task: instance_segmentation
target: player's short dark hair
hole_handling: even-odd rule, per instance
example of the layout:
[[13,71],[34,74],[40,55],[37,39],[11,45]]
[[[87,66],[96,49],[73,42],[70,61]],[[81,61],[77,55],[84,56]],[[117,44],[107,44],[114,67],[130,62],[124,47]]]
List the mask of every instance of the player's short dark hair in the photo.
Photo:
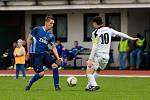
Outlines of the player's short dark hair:
[[95,16],[92,21],[93,22],[94,22],[98,25],[104,24],[103,23],[102,18],[99,16]]
[[61,42],[61,40],[62,39],[58,38],[56,40]]
[[52,20],[54,20],[54,18],[52,16],[48,15],[45,17],[45,22]]

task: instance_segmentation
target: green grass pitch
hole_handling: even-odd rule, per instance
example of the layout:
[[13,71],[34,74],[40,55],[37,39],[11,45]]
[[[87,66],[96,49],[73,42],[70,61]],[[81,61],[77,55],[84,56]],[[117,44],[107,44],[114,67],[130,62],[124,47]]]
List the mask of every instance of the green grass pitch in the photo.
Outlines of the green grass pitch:
[[150,98],[150,78],[146,78],[128,77],[99,77],[97,81],[101,88],[100,90],[92,92],[84,91],[85,86],[87,81],[86,77],[77,77],[78,81],[78,82],[77,86],[73,87],[68,87],[66,80],[67,77],[60,77],[60,82],[62,90],[60,91],[54,91],[52,77],[50,76],[46,76],[33,85],[30,91],[25,91],[25,86],[27,83],[27,81],[32,77],[27,77],[27,79],[26,80],[22,80],[21,76],[20,79],[16,80],[13,79],[13,77],[2,77],[1,75],[0,80],[0,100],[149,100]]

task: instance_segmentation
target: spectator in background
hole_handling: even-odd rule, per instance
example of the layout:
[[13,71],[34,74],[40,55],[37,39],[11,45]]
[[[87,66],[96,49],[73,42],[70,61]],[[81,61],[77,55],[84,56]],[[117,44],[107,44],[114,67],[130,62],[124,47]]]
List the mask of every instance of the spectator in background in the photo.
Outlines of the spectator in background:
[[0,61],[1,59],[1,65],[2,63],[1,68],[3,69],[7,69],[5,68],[11,69],[11,56],[10,49],[6,49],[4,53],[2,55]]
[[12,47],[10,50],[9,55],[10,53],[10,58],[11,62],[10,60],[11,63],[10,67],[7,69],[11,69],[15,68],[14,64],[15,66],[15,59],[13,55],[14,50],[17,46],[17,43],[15,42],[13,42]]
[[79,52],[84,50],[84,48],[83,47],[79,45],[78,41],[74,41],[74,46],[75,47],[71,48],[70,53],[74,56],[73,61],[74,59],[74,67],[78,66],[76,64],[76,60],[78,57],[77,56]]
[[61,57],[62,53],[62,51],[64,47],[61,43],[61,40],[59,39],[56,40],[57,46],[56,44],[57,51],[60,57]]
[[19,70],[21,69],[23,75],[23,79],[27,78],[26,77],[25,63],[25,59],[26,53],[25,48],[23,46],[23,40],[21,39],[20,38],[17,42],[17,46],[14,51],[15,62],[16,66],[16,75],[15,79],[18,79],[19,75]]
[[[30,61],[31,63],[30,58],[28,58],[27,60],[26,58],[25,64],[25,68],[28,70],[33,69],[30,65]],[[25,51],[27,51],[27,44],[26,40],[21,40],[23,41],[22,44],[23,48],[24,46]]]
[[67,48],[62,48],[62,51],[61,56],[63,60],[63,61],[60,68],[58,69],[61,70],[62,69],[63,70],[67,63],[67,61],[71,60],[70,55],[72,54],[69,54],[69,50],[65,49]]
[[27,51],[27,45],[26,40],[23,40],[22,46],[26,49],[24,50]]
[[65,48],[62,49],[62,53],[61,56],[63,59],[63,61],[60,68],[58,69],[64,69],[64,66],[66,66],[67,61],[74,60],[74,67],[78,66],[76,64],[76,59],[78,59],[77,54],[78,56],[79,52],[84,50],[85,49],[81,46],[79,46],[78,41],[74,41],[74,47],[69,50]]
[[[140,68],[141,59],[141,55],[146,47],[146,41],[142,35],[138,33],[136,36],[138,37],[136,38],[140,38],[139,39],[135,41],[133,45],[134,45],[133,49],[130,53],[130,68],[131,70],[135,68],[138,69]],[[136,57],[136,65],[134,65],[135,59]]]
[[9,69],[13,69],[14,67],[14,61],[15,63],[13,53],[15,48],[17,44],[16,42],[13,42],[12,47],[10,49],[6,49],[4,52],[4,54],[3,52],[0,58],[1,62],[1,68],[3,69],[7,69],[5,68]]
[[67,50],[66,50],[62,44],[60,39],[57,39],[56,42],[57,44],[56,45],[57,51],[59,55],[59,57],[62,57],[63,61],[61,64],[61,67],[60,65],[59,70],[61,69],[65,69],[64,68],[66,65],[67,59],[65,58],[69,55],[65,53],[69,51]]
[[126,63],[128,53],[129,49],[129,45],[127,44],[129,44],[128,39],[123,38],[122,40],[121,38],[121,42],[120,40],[118,48],[119,54],[119,59],[120,69],[122,70],[127,68]]

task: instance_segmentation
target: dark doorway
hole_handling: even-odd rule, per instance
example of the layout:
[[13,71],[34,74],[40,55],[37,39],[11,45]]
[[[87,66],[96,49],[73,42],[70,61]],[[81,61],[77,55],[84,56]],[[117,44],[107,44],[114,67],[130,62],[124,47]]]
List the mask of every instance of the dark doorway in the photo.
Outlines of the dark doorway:
[[24,39],[25,37],[25,13],[22,11],[3,11],[1,12],[0,13],[0,51],[3,51],[7,49],[12,48],[12,43],[18,39],[20,38]]

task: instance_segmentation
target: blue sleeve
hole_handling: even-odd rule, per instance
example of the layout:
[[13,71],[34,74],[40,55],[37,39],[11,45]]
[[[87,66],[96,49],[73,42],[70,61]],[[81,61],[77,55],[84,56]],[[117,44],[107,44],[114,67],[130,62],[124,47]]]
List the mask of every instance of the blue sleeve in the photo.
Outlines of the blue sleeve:
[[74,47],[69,50],[71,51],[75,48]]
[[83,51],[84,49],[81,45],[80,47],[80,51]]
[[37,34],[37,32],[38,28],[36,26],[31,32],[32,37],[33,36],[36,36]]
[[64,48],[64,47],[61,43],[62,48]]
[[51,38],[50,36],[49,44],[54,45],[55,43],[55,37],[51,32]]

